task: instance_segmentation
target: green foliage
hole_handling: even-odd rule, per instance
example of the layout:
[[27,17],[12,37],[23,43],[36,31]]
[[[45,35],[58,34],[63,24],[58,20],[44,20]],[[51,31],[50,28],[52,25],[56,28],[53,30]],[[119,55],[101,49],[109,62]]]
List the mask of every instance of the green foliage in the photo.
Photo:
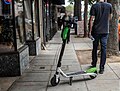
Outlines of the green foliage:
[[70,12],[73,12],[74,7],[72,6],[74,5],[68,5],[67,7],[66,5],[66,10]]
[[[90,5],[91,5],[95,2],[99,0],[88,0]],[[68,0],[69,3],[73,3],[75,1],[73,0]],[[81,0],[83,1],[85,0]]]
[[68,1],[71,5],[74,1],[75,0],[68,0]]
[[98,0],[89,0],[89,4],[91,5]]

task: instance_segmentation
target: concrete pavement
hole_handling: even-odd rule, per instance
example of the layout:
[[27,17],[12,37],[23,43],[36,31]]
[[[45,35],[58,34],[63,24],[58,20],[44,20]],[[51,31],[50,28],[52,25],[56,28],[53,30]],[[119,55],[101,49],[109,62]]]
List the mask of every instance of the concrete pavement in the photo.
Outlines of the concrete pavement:
[[[11,78],[11,83],[14,82],[9,88],[8,91],[116,91],[120,91],[120,62],[118,63],[110,63],[106,64],[106,66],[105,73],[101,75],[102,74],[98,74],[97,78],[96,78],[92,80],[89,79],[89,76],[80,76],[74,77],[72,86],[69,85],[69,80],[68,78],[60,77],[61,79],[60,84],[54,87],[51,86],[50,81],[50,80],[53,76],[55,72],[57,61],[62,42],[60,36],[60,31],[58,31],[54,37],[47,45],[47,50],[42,50],[41,54],[33,58],[33,59],[30,64],[30,68],[26,70],[24,74],[20,77],[14,79],[17,81],[13,81]],[[86,70],[89,65],[90,64],[83,65],[79,64],[75,50],[91,50],[92,48],[92,43],[90,39],[86,38],[75,38],[75,36],[73,35],[71,35],[71,41],[70,43],[66,45],[65,52],[63,58],[62,64],[62,68],[64,72],[71,72],[81,70]],[[8,90],[0,90],[1,91],[6,91]],[[4,79],[2,78],[0,78],[0,79]],[[87,54],[86,55],[87,57]]]

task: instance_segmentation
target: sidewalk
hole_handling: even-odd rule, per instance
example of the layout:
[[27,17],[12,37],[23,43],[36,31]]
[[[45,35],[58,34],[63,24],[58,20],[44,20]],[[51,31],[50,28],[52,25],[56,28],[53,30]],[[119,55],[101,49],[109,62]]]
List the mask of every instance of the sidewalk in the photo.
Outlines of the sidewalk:
[[[60,36],[60,32],[59,30],[52,40],[48,43],[47,48],[47,50],[43,50],[40,55],[37,56],[32,60],[30,64],[30,68],[26,70],[24,74],[19,78],[15,78],[17,79],[13,84],[8,90],[9,91],[120,91],[120,63],[110,63],[106,64],[106,66],[105,73],[101,75],[102,74],[98,74],[97,78],[90,80],[88,76],[80,76],[74,77],[72,86],[69,85],[69,80],[68,78],[60,77],[61,79],[60,84],[54,87],[51,86],[50,81],[50,80],[53,76],[56,68],[57,60],[54,60],[58,58],[58,53],[60,50],[62,41],[61,40]],[[89,64],[84,65],[80,65],[78,61],[77,56],[75,50],[91,50],[92,48],[92,43],[90,39],[86,38],[75,38],[74,35],[71,35],[71,41],[70,43],[66,45],[65,52],[63,57],[62,66],[62,70],[65,72],[70,72],[82,70],[86,70],[89,65]],[[0,90],[1,91],[7,91],[5,90]],[[4,79],[2,78],[0,78],[0,79]],[[10,79],[10,80],[14,81],[11,79]],[[86,55],[87,57],[87,54]]]

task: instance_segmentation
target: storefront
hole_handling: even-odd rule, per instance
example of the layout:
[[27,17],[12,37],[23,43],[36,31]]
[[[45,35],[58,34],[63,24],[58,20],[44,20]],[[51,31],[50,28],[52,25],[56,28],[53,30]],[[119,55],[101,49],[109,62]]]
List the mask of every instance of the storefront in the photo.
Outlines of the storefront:
[[[49,39],[53,37],[53,35],[55,32],[53,29],[56,23],[56,21],[53,17],[57,15],[54,12],[55,8],[54,7],[55,5],[53,4],[58,4],[52,0],[53,1],[50,0],[0,0],[0,77],[4,76],[17,76],[22,75],[22,74],[27,67],[29,67],[29,55],[32,56],[38,55],[40,53],[41,47],[41,43],[46,43]],[[64,0],[60,0],[58,1],[62,1]],[[42,28],[43,26],[43,30]]]
[[42,7],[43,13],[43,43],[45,46],[46,42],[48,42],[51,38],[52,40],[52,38],[55,34],[56,33],[58,28],[57,27],[57,9],[56,5],[60,5],[65,4],[65,0],[43,0],[42,4],[43,2],[43,9]]
[[40,25],[39,10],[39,0],[26,0],[25,3],[25,15],[26,13],[25,18],[25,29],[27,33],[26,34],[26,43],[29,47],[29,54],[32,56],[38,55],[40,53],[41,47],[40,31]]
[[15,76],[22,75],[23,71],[28,67],[29,67],[29,54],[32,55],[37,55],[40,53],[41,45],[40,40],[40,36],[39,17],[39,0],[1,0],[0,3],[0,76]]

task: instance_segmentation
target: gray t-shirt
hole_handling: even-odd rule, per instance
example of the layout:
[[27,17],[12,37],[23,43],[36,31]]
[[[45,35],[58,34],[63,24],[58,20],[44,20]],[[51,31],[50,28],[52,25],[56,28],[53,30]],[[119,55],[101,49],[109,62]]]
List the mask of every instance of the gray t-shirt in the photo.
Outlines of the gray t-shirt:
[[90,15],[93,16],[95,16],[95,18],[92,29],[92,33],[99,34],[104,34],[109,33],[109,16],[112,12],[112,5],[110,3],[104,2],[98,2],[92,6],[90,11]]

